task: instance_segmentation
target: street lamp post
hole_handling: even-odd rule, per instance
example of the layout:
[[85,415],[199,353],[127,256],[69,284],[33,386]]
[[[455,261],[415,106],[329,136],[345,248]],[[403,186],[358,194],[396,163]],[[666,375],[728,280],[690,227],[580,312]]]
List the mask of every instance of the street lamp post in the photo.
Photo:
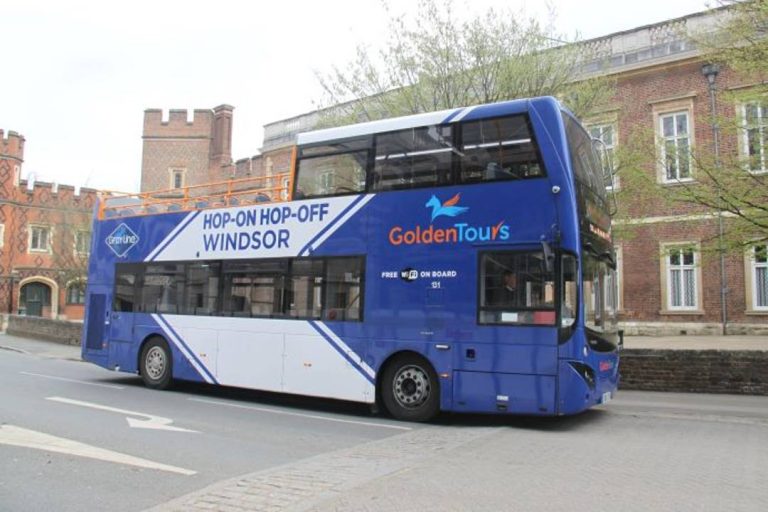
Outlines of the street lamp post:
[[[720,170],[721,165],[719,147],[719,125],[717,120],[716,103],[716,79],[720,70],[719,65],[715,63],[705,63],[700,70],[707,80],[710,101],[711,119],[713,138],[713,146],[716,170]],[[726,304],[727,288],[727,280],[725,262],[724,233],[723,213],[722,208],[718,208],[717,214],[718,220],[718,247],[720,259],[720,290],[721,312],[722,334],[727,335],[727,308]],[[718,200],[722,201],[722,195],[718,184]]]

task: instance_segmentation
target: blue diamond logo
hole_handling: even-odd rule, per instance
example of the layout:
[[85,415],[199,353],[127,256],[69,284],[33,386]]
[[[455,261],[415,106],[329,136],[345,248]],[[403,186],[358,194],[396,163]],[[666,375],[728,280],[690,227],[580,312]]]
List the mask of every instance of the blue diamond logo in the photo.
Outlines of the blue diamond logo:
[[106,238],[105,242],[118,257],[124,257],[127,252],[139,242],[139,238],[126,224],[122,223]]

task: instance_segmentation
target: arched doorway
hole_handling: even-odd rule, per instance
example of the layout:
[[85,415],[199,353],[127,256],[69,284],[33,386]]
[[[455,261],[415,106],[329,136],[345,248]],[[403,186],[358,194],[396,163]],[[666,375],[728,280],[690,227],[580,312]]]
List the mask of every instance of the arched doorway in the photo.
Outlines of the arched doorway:
[[34,316],[43,317],[41,316],[51,317],[51,287],[44,283],[40,282],[30,282],[22,286],[20,290],[19,309],[20,313],[30,316]]

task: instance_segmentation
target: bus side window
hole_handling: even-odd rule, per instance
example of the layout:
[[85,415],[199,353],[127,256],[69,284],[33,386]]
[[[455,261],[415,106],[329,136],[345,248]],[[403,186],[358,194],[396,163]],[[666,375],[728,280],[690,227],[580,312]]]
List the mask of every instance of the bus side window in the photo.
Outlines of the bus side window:
[[461,182],[492,181],[518,179],[544,176],[543,169],[539,160],[537,147],[524,115],[515,116],[462,123]]
[[323,315],[324,320],[335,320],[339,321],[346,320],[357,321],[361,320],[362,268],[362,258],[330,258],[327,263],[325,282],[325,297]]
[[118,264],[116,270],[114,297],[114,303],[113,310],[119,312],[134,312],[134,308],[136,300],[136,283],[137,279],[136,268],[133,266]]

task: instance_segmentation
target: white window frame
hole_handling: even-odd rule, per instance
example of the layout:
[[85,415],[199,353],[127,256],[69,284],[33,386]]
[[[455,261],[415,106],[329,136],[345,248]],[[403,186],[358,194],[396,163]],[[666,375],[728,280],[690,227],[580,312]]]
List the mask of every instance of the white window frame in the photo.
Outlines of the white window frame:
[[[701,252],[697,244],[686,243],[666,245],[662,250],[663,260],[663,277],[664,285],[663,289],[664,309],[668,312],[700,312],[702,302]],[[686,272],[691,272],[693,277],[693,297],[694,303],[690,305],[685,304],[685,285],[684,277]],[[673,272],[680,272],[680,277],[678,281],[680,285],[679,293],[681,305],[673,305]],[[692,263],[684,263],[684,253],[691,250],[693,257]],[[675,253],[679,254],[680,259],[678,264],[673,264],[671,260]]]
[[[619,189],[619,178],[616,172],[616,159],[615,152],[618,132],[616,123],[611,122],[607,123],[596,123],[592,124],[587,127],[589,133],[592,138],[600,140],[605,146],[605,148],[610,157],[611,169],[611,183],[606,186],[606,190],[610,191]],[[610,129],[611,137],[610,145],[605,139],[605,133]]]
[[0,224],[0,248],[4,247],[4,224]]
[[[664,183],[676,183],[693,181],[691,150],[692,143],[691,130],[691,119],[690,112],[686,110],[679,110],[679,111],[660,113],[658,116],[658,132],[660,136],[660,144],[662,175],[662,179]],[[668,176],[666,147],[669,142],[674,143],[675,149],[675,176],[671,178]],[[681,165],[681,157],[683,151],[685,151],[685,157],[688,161],[688,176],[680,177]],[[685,133],[681,135],[678,131],[678,117],[684,115],[686,119],[686,129]],[[664,120],[672,118],[673,134],[667,136],[664,132]],[[683,150],[679,147],[682,140],[687,140],[687,150]]]
[[[174,190],[178,190],[182,189],[186,187],[186,169],[180,168],[169,168],[169,189]],[[176,187],[176,178],[178,175],[180,178],[180,186]]]
[[[753,174],[761,174],[768,173],[768,143],[763,143],[768,137],[768,102],[758,101],[752,101],[741,104],[740,112],[742,117],[742,123],[743,133],[741,137],[741,151],[745,161],[745,166],[748,171]],[[749,142],[749,129],[757,129],[760,135],[760,142],[759,168],[753,168],[749,151],[750,147]],[[758,122],[756,126],[749,126],[747,116],[747,108],[750,106],[756,106],[758,110],[757,120],[763,119],[763,123]]]
[[[84,230],[79,230],[75,232],[74,243],[74,251],[75,255],[90,255],[91,236],[91,232]],[[83,248],[79,247],[79,240],[82,235],[87,235],[87,245]]]
[[768,274],[768,261],[762,262],[757,261],[756,256],[756,252],[760,246],[768,253],[768,245],[765,242],[752,245],[746,250],[745,259],[746,270],[745,274],[749,280],[747,284],[746,289],[748,312],[759,313],[768,313],[768,299],[764,305],[758,305],[758,292],[757,279],[758,269],[762,269]]
[[[51,251],[53,235],[53,231],[51,227],[46,225],[30,224],[28,227],[28,252],[33,253],[50,253]],[[46,248],[37,248],[33,247],[34,234],[35,230],[43,230],[47,232],[46,241]],[[39,236],[38,241],[39,243]]]

